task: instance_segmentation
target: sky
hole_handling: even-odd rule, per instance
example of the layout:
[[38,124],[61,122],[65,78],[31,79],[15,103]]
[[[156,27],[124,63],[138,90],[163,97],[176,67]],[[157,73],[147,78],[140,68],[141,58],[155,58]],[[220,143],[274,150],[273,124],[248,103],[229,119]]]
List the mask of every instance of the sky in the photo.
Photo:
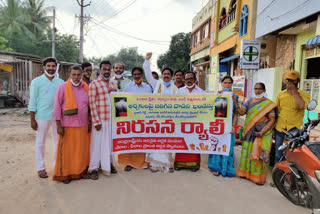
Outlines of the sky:
[[[152,70],[157,70],[156,60],[159,55],[165,53],[169,47],[171,36],[181,32],[192,32],[192,19],[209,0],[91,0],[91,4],[84,8],[84,14],[90,17],[86,23],[85,27],[84,36],[85,40],[84,45],[84,55],[87,57],[101,57],[116,53],[122,48],[133,47],[137,47],[140,54],[144,55],[148,52],[153,52],[153,57],[151,63]],[[76,0],[57,0],[53,1],[45,0],[47,7],[54,6],[56,9],[56,27],[61,34],[73,34],[79,37],[79,20],[76,16],[80,15],[80,7]],[[90,0],[84,0],[84,4],[90,3]]]

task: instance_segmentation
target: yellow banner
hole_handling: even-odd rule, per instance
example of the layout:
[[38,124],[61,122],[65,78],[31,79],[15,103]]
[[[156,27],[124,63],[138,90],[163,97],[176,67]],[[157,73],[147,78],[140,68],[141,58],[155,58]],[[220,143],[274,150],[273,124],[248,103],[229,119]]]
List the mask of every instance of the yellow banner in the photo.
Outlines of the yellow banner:
[[232,93],[216,94],[212,93],[200,94],[178,95],[140,94],[116,93],[112,93],[110,97],[112,104],[112,122],[113,152],[116,154],[120,153],[141,152],[155,153],[158,152],[173,152],[196,153],[216,154],[229,155],[231,137],[230,133],[232,125]]

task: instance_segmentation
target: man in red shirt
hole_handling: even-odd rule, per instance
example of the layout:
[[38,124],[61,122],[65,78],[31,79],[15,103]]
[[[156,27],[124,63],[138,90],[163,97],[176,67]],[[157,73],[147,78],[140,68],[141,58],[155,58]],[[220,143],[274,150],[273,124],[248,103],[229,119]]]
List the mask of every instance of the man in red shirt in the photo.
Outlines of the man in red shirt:
[[92,81],[89,87],[89,105],[91,110],[92,122],[92,131],[90,149],[90,162],[88,172],[90,173],[91,179],[95,180],[98,179],[98,171],[101,164],[102,173],[106,175],[110,175],[112,173],[116,173],[116,169],[114,167],[114,159],[111,152],[112,152],[111,124],[110,117],[110,106],[108,100],[108,94],[113,91],[117,91],[116,87],[110,79],[111,75],[111,63],[108,61],[102,61],[100,64],[100,74],[96,80]]

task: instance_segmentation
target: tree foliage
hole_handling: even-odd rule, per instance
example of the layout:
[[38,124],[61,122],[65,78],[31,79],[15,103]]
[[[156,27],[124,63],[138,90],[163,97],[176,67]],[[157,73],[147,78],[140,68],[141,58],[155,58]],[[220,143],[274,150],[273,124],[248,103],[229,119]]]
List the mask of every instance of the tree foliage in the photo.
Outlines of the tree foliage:
[[165,54],[160,55],[157,61],[157,64],[160,70],[165,67],[169,67],[175,70],[180,69],[185,71],[188,67],[190,59],[189,52],[190,54],[190,33],[179,33],[177,34],[172,36],[170,44],[169,49]]
[[7,51],[11,51],[13,50],[7,47],[8,39],[7,41],[4,37],[0,36],[0,50]]
[[117,53],[109,55],[105,57],[98,58],[94,57],[85,59],[85,61],[88,61],[94,64],[98,64],[103,60],[108,60],[113,64],[118,61],[124,63],[125,67],[125,70],[129,70],[137,66],[141,67],[144,61],[144,56],[140,55],[138,52],[137,48],[133,47],[129,48],[123,48]]
[[[47,16],[48,8],[44,8],[45,0],[7,0],[2,2],[0,6],[0,36],[4,37],[9,42],[4,43],[0,41],[0,47],[4,44],[7,45],[1,49],[7,48],[7,50],[26,54],[37,55],[43,57],[51,56],[52,52],[52,46],[51,42],[52,34],[50,27],[51,22],[51,18]],[[57,33],[56,36],[56,56],[59,61],[77,62],[79,53],[79,41],[76,36],[64,34],[64,35]]]

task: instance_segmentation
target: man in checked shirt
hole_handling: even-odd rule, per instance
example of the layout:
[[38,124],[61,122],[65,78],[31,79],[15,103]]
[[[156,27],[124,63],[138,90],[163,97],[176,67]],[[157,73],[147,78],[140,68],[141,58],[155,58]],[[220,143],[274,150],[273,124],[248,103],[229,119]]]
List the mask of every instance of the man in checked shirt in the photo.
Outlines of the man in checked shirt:
[[117,91],[116,86],[110,79],[111,71],[111,63],[108,61],[102,61],[100,64],[100,74],[97,79],[92,82],[89,86],[89,103],[91,111],[92,121],[92,131],[90,149],[90,162],[88,171],[90,174],[91,179],[96,180],[98,179],[98,171],[101,164],[102,173],[106,175],[110,175],[112,173],[117,173],[115,168],[115,164],[114,159],[111,152],[112,143],[111,132],[112,125],[110,119],[110,106],[108,100],[108,94],[113,91]]

